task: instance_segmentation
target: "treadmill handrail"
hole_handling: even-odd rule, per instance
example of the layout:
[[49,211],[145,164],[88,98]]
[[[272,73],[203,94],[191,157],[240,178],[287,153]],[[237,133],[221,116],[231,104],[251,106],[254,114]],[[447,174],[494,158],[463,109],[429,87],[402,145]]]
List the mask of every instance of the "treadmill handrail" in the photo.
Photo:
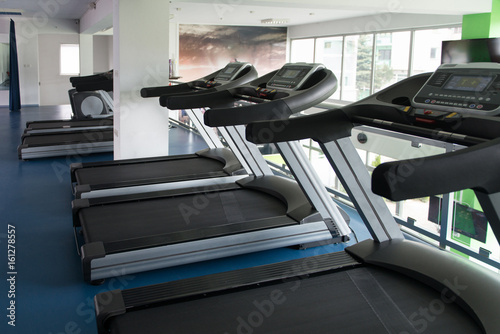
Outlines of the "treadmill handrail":
[[[314,75],[307,82],[314,82],[320,76],[324,76],[314,84],[308,87],[307,83],[299,90],[286,92],[287,96],[280,95],[276,95],[280,99],[262,101],[258,106],[254,104],[237,108],[213,108],[205,112],[204,117],[205,123],[210,126],[221,126],[231,124],[247,124],[255,121],[286,118],[293,114],[297,113],[312,107],[323,101],[334,93],[337,87],[337,79],[333,72],[327,69],[323,69],[314,73]],[[315,88],[320,86],[329,88],[326,90]],[[241,99],[241,96],[235,96],[236,98]],[[256,101],[250,97],[248,100]]]
[[[142,98],[154,97],[158,97],[165,94],[169,93],[176,94],[188,93],[192,93],[194,88],[197,84],[187,83],[181,83],[181,84],[170,86],[147,87],[141,89],[140,93]],[[201,80],[200,83],[201,85]]]
[[239,86],[248,82],[250,78],[254,79],[258,78],[258,73],[254,66],[246,66],[237,76],[237,77],[230,81],[222,81],[218,85],[208,88],[204,87],[207,81],[213,81],[224,68],[220,69],[201,78],[188,82],[177,85],[171,86],[147,87],[141,89],[141,97],[147,98],[148,97],[159,97],[163,95],[192,94],[197,93],[197,89],[201,90],[204,92],[221,90]]
[[76,77],[71,77],[70,82],[77,92],[94,91],[100,90],[109,91],[113,91],[113,70],[101,73],[93,75]]
[[276,120],[253,122],[246,126],[246,139],[257,144],[281,142],[299,140],[306,138],[311,138],[316,141],[323,142],[329,142],[338,139],[350,136],[354,125],[344,112],[340,109],[335,109],[311,115],[297,117],[285,120]]
[[188,82],[177,85],[171,86],[166,85],[166,86],[149,87],[145,87],[141,89],[140,93],[142,98],[153,97],[158,97],[164,94],[173,93],[192,92],[195,86],[203,85],[201,84],[205,81],[216,77],[215,76],[222,70],[220,69],[198,79]]
[[70,83],[74,84],[83,83],[88,83],[100,81],[107,81],[111,79],[112,79],[113,74],[113,70],[108,71],[92,75],[70,77]]
[[74,86],[77,92],[81,92],[96,91],[100,90],[109,91],[113,91],[113,79],[108,80],[92,82],[89,82],[74,84]]
[[237,100],[234,96],[247,91],[254,91],[255,88],[264,86],[279,70],[276,70],[254,79],[248,83],[238,80],[239,84],[230,86],[224,85],[223,89],[219,88],[214,90],[194,91],[190,94],[184,94],[178,95],[173,90],[161,95],[159,101],[160,105],[174,110],[177,109],[183,109],[213,107],[230,105]]
[[184,94],[178,95],[178,92],[172,91],[171,94],[165,94],[159,97],[160,106],[166,107],[172,110],[183,109],[188,109],[210,107],[214,107],[222,105],[228,105],[234,103],[234,98],[229,90],[218,91],[202,92],[190,94]]
[[[337,87],[337,79],[333,72],[327,69],[322,69],[315,72],[300,90],[280,91],[273,98],[265,99],[259,97],[256,89],[265,88],[266,83],[272,78],[277,71],[272,72],[244,86],[217,92],[206,92],[192,96],[160,96],[160,104],[171,109],[178,109],[182,106],[190,108],[211,107],[204,114],[205,124],[209,126],[223,126],[243,124],[263,120],[287,118],[293,114],[305,110],[318,104],[334,93]],[[252,104],[235,108],[231,105],[242,100],[255,102],[259,105]],[[320,84],[326,89],[318,89]]]
[[500,179],[497,174],[500,163],[500,137],[494,140],[457,151],[416,159],[409,159],[384,163],[375,168],[372,175],[372,190],[377,194],[394,201],[399,201],[403,200],[453,192],[470,188],[489,194],[500,192]]
[[[275,130],[283,127],[283,122],[278,120],[274,122],[264,123],[256,122],[247,126],[247,138],[255,143],[267,143],[280,141],[299,140],[305,138],[311,138],[318,141],[327,142],[351,135],[339,128],[343,126],[352,128],[356,124],[366,125],[378,128],[401,132],[412,135],[433,139],[437,137],[441,140],[467,146],[479,144],[495,138],[497,132],[489,130],[481,133],[484,137],[478,137],[479,133],[476,127],[487,123],[491,126],[494,120],[498,124],[500,120],[495,120],[490,117],[475,117],[467,116],[463,118],[459,124],[451,124],[449,131],[441,129],[438,133],[435,129],[415,126],[404,115],[406,107],[386,105],[376,105],[371,104],[350,105],[340,108],[329,109],[323,112],[285,121],[287,130],[278,134]],[[258,132],[269,134],[272,128],[273,136],[268,138],[264,137],[259,138]],[[393,114],[390,119],[386,118],[380,119],[376,116],[387,115],[390,110]],[[465,134],[469,132],[473,135]]]

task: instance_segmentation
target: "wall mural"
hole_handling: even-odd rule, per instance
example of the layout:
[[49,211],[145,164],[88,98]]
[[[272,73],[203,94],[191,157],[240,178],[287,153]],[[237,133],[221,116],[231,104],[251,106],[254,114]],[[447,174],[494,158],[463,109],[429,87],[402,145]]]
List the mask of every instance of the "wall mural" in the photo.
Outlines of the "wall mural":
[[191,81],[225,66],[229,62],[236,61],[244,61],[252,63],[256,68],[260,76],[279,68],[286,62],[286,49],[287,27],[224,26],[206,25],[187,25],[181,24],[179,28],[179,55],[178,74],[182,77],[181,81]]

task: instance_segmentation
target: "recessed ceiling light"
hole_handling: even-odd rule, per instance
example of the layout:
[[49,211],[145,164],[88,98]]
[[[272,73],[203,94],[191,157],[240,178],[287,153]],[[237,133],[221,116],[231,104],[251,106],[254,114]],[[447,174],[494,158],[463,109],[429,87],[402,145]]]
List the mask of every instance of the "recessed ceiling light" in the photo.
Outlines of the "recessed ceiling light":
[[285,24],[289,22],[289,19],[281,19],[267,18],[269,19],[265,19],[261,20],[262,25],[263,24],[272,25],[276,25]]

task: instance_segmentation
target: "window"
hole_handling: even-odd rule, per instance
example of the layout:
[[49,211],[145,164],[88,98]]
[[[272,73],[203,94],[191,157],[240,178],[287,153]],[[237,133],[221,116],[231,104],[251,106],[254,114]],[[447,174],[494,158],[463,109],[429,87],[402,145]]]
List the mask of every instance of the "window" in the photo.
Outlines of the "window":
[[379,49],[378,52],[378,59],[379,61],[383,61],[390,62],[391,60],[392,51],[389,47],[388,49]]
[[356,101],[361,99],[370,95],[372,83],[372,70],[373,40],[374,34],[367,34],[365,35],[359,35],[347,36],[345,39],[344,64],[342,76],[343,80],[342,83],[349,83],[349,85],[344,84],[342,88],[342,100],[351,101]]
[[315,62],[322,63],[336,75],[338,82],[338,86],[336,91],[331,98],[335,99],[340,100],[341,83],[340,82],[342,74],[343,41],[343,37],[341,36],[339,37],[318,38],[316,42]]
[[339,86],[330,99],[349,101],[356,101],[407,77],[420,73],[434,71],[441,63],[441,43],[445,40],[456,40],[461,38],[461,26],[447,28],[411,30],[390,32],[381,32],[374,34],[334,36],[291,40],[290,62],[314,62],[321,63],[334,72],[338,79]]
[[80,66],[79,45],[77,44],[61,44],[60,49],[60,75],[79,75],[80,71]]
[[314,47],[315,39],[301,39],[297,40],[291,40],[291,49],[295,50],[291,53],[290,62],[306,62],[310,63],[314,62]]
[[[456,40],[461,39],[461,29],[453,28],[442,28],[438,29],[433,29],[419,30],[415,31],[413,53],[413,63],[411,76],[420,73],[435,71],[441,63],[441,49],[442,41],[447,40]],[[435,48],[435,52],[431,50]]]
[[376,44],[375,48],[377,56],[375,59],[374,70],[373,92],[376,92],[407,77],[408,75],[410,48],[410,43],[411,35],[410,31],[405,31],[401,32],[376,34]]

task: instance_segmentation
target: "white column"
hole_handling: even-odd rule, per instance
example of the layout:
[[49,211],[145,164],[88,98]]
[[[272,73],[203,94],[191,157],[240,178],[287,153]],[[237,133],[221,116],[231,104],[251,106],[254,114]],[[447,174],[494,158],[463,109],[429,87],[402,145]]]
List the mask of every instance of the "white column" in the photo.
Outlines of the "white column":
[[80,76],[92,75],[94,71],[93,68],[93,35],[85,34],[79,34],[80,65]]
[[148,86],[159,86],[168,84],[169,56],[169,1],[159,0],[113,0],[113,19],[114,89],[114,159],[121,159],[168,155],[168,110],[160,106],[157,98],[144,99],[140,95],[141,88]]

